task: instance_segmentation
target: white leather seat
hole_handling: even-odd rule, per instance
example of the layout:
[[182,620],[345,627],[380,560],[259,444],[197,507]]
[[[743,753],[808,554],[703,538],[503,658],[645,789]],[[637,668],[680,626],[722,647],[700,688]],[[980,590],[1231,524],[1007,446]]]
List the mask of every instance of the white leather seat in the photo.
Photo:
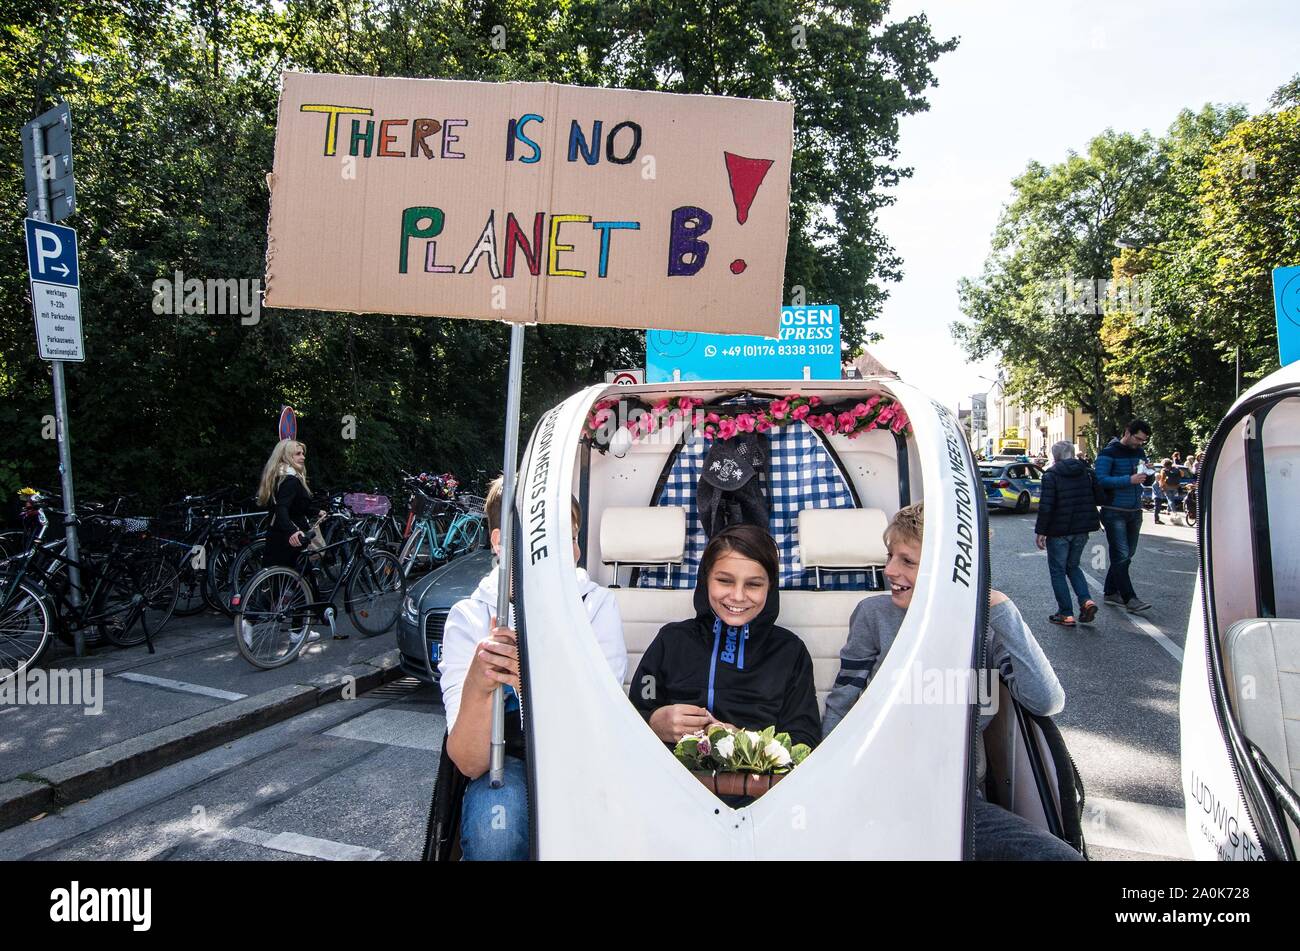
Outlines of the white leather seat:
[[[1224,639],[1224,651],[1231,683],[1233,708],[1245,736],[1258,747],[1293,789],[1300,789],[1300,620],[1258,618],[1239,621],[1230,628]],[[1294,847],[1300,852],[1300,832],[1293,825],[1290,830]]]
[[600,542],[602,561],[608,565],[680,565],[684,556],[686,537],[685,508],[671,506],[649,507],[611,507],[604,510],[601,517]]
[[816,569],[819,585],[822,570],[870,570],[875,573],[886,564],[888,554],[882,537],[889,521],[882,509],[824,509],[808,508],[800,511],[798,520],[800,563],[804,569]]
[[850,618],[854,609],[864,598],[885,596],[887,592],[789,590],[780,592],[781,609],[777,624],[798,635],[804,642],[812,658],[819,711],[824,713],[826,698],[839,672],[839,654],[848,637]]

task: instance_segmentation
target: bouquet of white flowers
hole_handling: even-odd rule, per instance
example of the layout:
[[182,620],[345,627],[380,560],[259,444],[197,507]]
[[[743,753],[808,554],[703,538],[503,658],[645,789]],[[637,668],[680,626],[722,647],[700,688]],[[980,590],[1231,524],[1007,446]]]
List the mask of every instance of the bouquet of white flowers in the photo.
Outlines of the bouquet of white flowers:
[[749,730],[730,730],[720,725],[713,726],[682,737],[675,746],[674,754],[688,769],[698,772],[744,772],[765,775],[784,774],[801,762],[812,751],[807,744],[792,744],[789,733],[778,733],[772,725],[760,732]]

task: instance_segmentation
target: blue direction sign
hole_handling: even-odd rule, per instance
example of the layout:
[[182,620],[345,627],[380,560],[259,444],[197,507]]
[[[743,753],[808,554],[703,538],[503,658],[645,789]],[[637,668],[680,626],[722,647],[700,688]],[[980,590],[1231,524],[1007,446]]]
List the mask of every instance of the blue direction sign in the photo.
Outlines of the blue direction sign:
[[1273,269],[1273,284],[1279,348],[1280,363],[1283,367],[1300,359],[1300,265]]
[[841,378],[841,346],[839,305],[810,305],[782,308],[780,338],[652,330],[646,332],[646,383],[673,381],[675,371],[682,380],[785,380]]
[[79,295],[79,275],[76,232],[71,228],[29,218],[25,220],[27,251],[39,357],[46,360],[85,361]]

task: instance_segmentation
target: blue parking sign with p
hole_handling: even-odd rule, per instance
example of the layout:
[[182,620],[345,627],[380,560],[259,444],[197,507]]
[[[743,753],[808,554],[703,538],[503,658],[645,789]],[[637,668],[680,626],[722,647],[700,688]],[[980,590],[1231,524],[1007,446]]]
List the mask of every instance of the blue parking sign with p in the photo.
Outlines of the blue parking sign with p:
[[81,323],[80,294],[76,234],[72,228],[30,218],[25,221],[26,240],[33,314],[38,353],[41,359],[53,361],[85,361],[85,354]]
[[77,287],[79,282],[76,236],[75,229],[29,218],[25,220],[28,261],[31,279],[35,281]]

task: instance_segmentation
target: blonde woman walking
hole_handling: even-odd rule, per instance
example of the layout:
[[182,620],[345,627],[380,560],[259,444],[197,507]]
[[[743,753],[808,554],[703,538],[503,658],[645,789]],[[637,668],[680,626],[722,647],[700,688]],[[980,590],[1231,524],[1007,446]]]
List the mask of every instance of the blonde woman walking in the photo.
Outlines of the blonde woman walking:
[[263,469],[257,499],[260,505],[266,506],[272,522],[268,532],[263,560],[263,568],[280,565],[297,569],[299,556],[306,542],[305,534],[310,528],[311,499],[305,466],[306,447],[302,442],[286,439],[277,443]]

